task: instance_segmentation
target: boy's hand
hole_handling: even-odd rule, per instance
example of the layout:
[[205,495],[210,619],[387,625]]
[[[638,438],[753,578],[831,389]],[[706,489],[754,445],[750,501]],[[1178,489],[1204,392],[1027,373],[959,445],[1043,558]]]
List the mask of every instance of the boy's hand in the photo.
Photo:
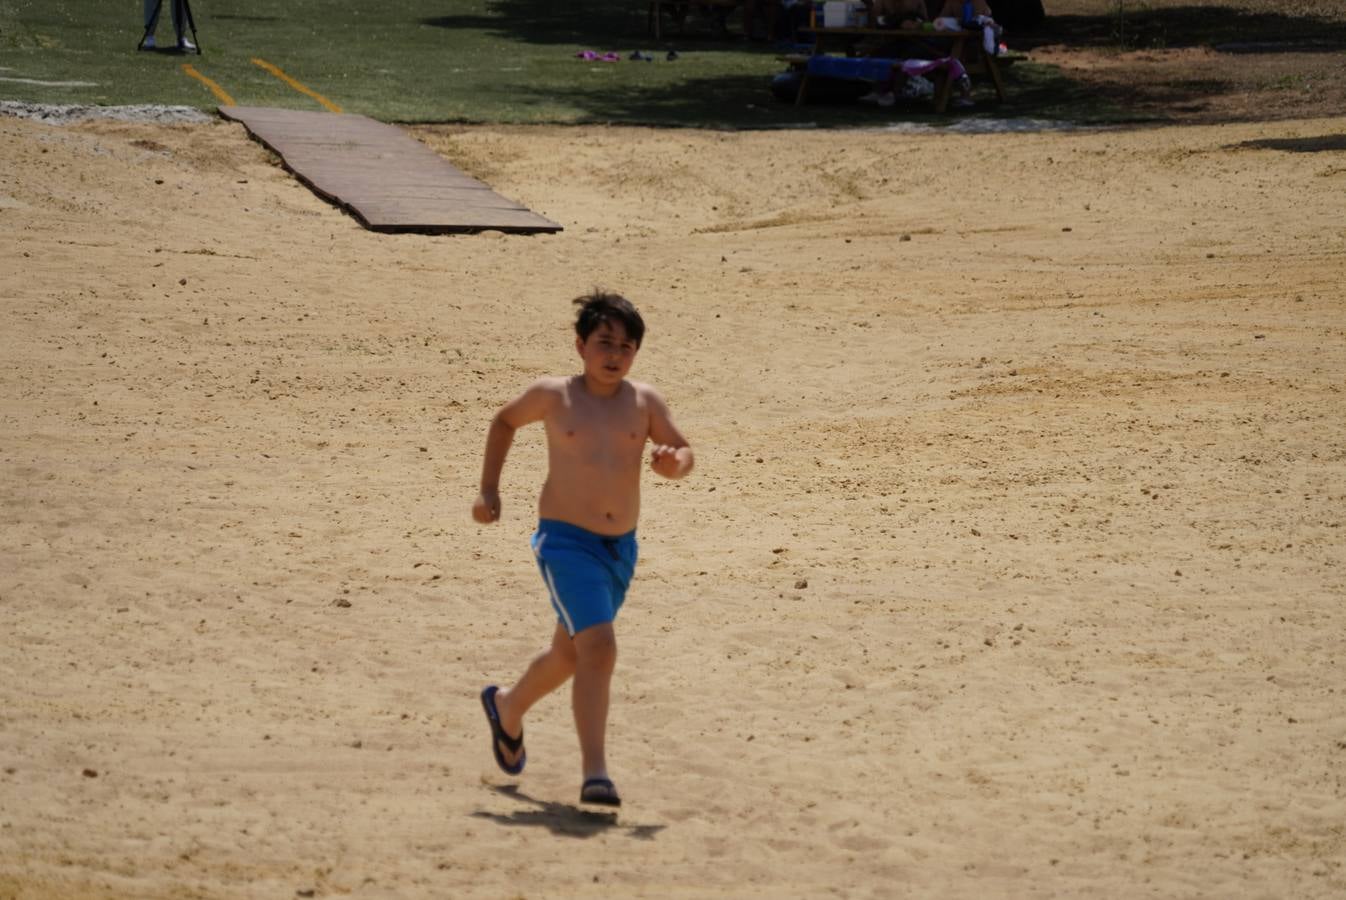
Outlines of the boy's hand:
[[493,490],[482,490],[474,502],[472,509],[472,515],[475,521],[482,524],[493,523],[499,519],[501,507],[498,493]]
[[689,470],[690,454],[690,448],[677,448],[657,443],[652,449],[651,458],[651,467],[653,471],[662,476],[671,479],[681,478]]

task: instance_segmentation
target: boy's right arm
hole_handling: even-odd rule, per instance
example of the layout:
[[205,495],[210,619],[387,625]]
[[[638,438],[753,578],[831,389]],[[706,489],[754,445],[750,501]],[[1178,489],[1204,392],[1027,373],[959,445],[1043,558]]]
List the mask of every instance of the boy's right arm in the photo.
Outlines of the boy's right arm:
[[472,516],[479,523],[487,524],[499,520],[501,507],[498,491],[500,475],[517,429],[544,418],[559,395],[553,379],[543,379],[533,384],[521,395],[508,403],[497,412],[489,426],[483,463],[479,494],[472,507]]

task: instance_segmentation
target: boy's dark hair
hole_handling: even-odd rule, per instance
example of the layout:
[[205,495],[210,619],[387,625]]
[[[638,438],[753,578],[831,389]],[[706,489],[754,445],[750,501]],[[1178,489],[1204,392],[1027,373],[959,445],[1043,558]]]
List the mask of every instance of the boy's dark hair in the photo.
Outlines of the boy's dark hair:
[[580,307],[575,325],[575,329],[581,340],[585,340],[604,322],[621,324],[627,336],[638,348],[642,341],[645,327],[642,317],[630,301],[618,294],[596,289],[588,294],[575,298],[572,302]]

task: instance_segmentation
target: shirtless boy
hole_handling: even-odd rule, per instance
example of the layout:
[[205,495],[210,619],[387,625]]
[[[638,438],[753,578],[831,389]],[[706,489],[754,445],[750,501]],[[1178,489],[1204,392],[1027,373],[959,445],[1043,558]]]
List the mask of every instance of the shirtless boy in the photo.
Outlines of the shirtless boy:
[[541,420],[547,437],[549,470],[538,501],[539,524],[531,543],[558,619],[549,649],[534,658],[518,682],[506,691],[491,684],[480,697],[491,728],[493,753],[500,768],[512,776],[524,769],[523,717],[535,703],[573,677],[572,706],[580,745],[583,781],[580,802],[619,806],[620,797],[608,774],[604,744],[616,644],[613,623],[636,565],[641,468],[645,442],[651,442],[650,469],[674,480],[689,474],[695,461],[688,442],[674,425],[664,400],[651,386],[626,380],[644,335],[644,323],[633,305],[622,296],[596,291],[573,301],[578,305],[576,348],[584,366],[581,375],[542,378],[498,411],[489,427],[479,493],[471,511],[477,523],[490,523],[500,519],[499,478],[516,430]]

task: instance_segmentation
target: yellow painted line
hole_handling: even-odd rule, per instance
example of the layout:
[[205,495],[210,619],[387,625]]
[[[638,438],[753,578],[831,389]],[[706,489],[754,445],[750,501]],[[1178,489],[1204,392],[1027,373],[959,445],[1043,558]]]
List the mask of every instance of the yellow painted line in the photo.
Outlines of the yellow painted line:
[[229,106],[236,105],[234,99],[216,82],[200,73],[192,65],[184,63],[181,68],[187,75],[200,81],[209,89],[222,104]]
[[274,65],[260,58],[252,58],[251,62],[267,71],[297,91],[313,98],[329,111],[336,113],[342,113],[342,108],[327,99],[291,77]]

